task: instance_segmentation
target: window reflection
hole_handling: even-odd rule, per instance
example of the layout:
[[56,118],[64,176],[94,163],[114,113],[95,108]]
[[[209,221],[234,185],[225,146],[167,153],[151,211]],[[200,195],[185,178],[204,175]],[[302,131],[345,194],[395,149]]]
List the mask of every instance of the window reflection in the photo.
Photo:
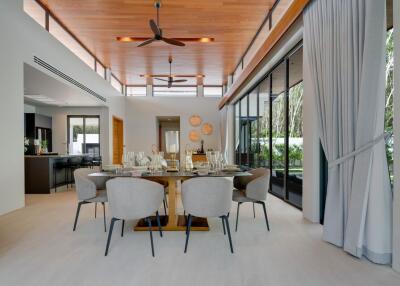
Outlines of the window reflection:
[[243,166],[256,167],[260,166],[271,168],[271,192],[277,196],[301,208],[302,204],[303,151],[303,94],[302,71],[302,46],[294,49],[292,53],[283,58],[281,62],[248,94],[235,104],[235,141],[236,163]]

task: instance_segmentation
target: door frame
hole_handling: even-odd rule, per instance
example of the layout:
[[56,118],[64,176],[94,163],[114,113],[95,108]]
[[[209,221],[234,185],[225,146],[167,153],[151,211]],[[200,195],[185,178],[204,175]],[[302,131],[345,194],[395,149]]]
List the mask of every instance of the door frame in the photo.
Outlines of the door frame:
[[[122,162],[122,157],[124,145],[124,123],[123,119],[113,115],[112,118],[112,142],[113,146],[112,159],[113,164],[121,164]],[[117,160],[115,160],[115,156],[114,155],[117,150],[117,147],[115,143],[115,137],[114,135],[116,131],[114,127],[115,126],[115,122],[119,122],[116,124],[121,124],[121,134],[119,135],[121,140],[121,146],[119,146],[121,150],[121,156],[118,157],[121,157]]]

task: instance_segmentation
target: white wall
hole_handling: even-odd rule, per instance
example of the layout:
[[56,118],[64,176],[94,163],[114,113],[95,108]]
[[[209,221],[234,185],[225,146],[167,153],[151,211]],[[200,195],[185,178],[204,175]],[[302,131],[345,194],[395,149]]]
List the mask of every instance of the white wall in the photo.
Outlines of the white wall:
[[36,111],[36,106],[27,104],[24,104],[24,113],[35,113]]
[[[108,117],[109,130],[112,130],[111,119],[113,115],[123,118],[125,114],[124,97],[120,96],[109,84],[95,73],[84,63],[53,37],[24,12],[22,0],[0,0],[0,31],[1,45],[0,62],[1,66],[0,73],[0,96],[1,100],[0,109],[0,132],[1,136],[0,145],[0,157],[5,164],[0,164],[0,215],[24,206],[24,170],[23,139],[24,135],[23,120],[24,116],[23,85],[23,63],[27,63],[49,75],[58,78],[33,62],[33,56],[38,56],[52,65],[106,98],[109,110]],[[109,148],[108,152],[110,158],[112,150],[112,136],[107,135]],[[65,83],[75,88],[77,88],[69,83]]]
[[[400,272],[400,145],[399,140],[394,140],[394,189],[393,218],[393,262],[392,264],[394,269]],[[394,0],[393,4],[394,18],[394,105],[394,138],[400,138],[400,66],[400,0]]]
[[104,160],[104,164],[109,164],[109,142],[108,136],[109,132],[108,115],[108,107],[52,107],[36,106],[36,113],[52,117],[52,132],[53,152],[56,152],[60,154],[67,154],[67,115],[96,115],[100,116],[100,153]]
[[214,128],[213,134],[208,136],[201,135],[205,142],[203,147],[206,149],[211,148],[220,150],[220,134],[219,132],[220,120],[218,108],[219,98],[206,98],[202,97],[190,98],[181,98],[177,97],[173,98],[149,97],[128,97],[126,100],[126,118],[125,125],[126,133],[125,142],[127,151],[143,151],[147,153],[151,153],[151,147],[153,144],[158,145],[158,135],[157,116],[179,116],[181,132],[180,135],[181,144],[180,149],[182,159],[184,154],[186,144],[190,144],[192,148],[196,148],[200,147],[200,142],[196,143],[191,142],[188,138],[189,131],[193,129],[200,131],[199,127],[195,128],[190,126],[189,117],[194,114],[198,114],[203,118],[203,122],[211,122]]

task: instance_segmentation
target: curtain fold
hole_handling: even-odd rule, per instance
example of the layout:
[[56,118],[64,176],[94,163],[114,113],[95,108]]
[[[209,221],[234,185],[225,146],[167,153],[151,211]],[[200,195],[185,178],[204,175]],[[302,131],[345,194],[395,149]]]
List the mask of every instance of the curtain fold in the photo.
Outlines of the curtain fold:
[[315,98],[321,142],[329,163],[328,178],[328,187],[326,201],[323,239],[340,247],[351,254],[358,257],[364,255],[373,262],[387,264],[391,262],[392,197],[385,152],[385,143],[382,135],[384,131],[385,93],[385,56],[386,16],[385,1],[367,0],[315,0],[304,10],[304,63],[310,73],[310,85]]

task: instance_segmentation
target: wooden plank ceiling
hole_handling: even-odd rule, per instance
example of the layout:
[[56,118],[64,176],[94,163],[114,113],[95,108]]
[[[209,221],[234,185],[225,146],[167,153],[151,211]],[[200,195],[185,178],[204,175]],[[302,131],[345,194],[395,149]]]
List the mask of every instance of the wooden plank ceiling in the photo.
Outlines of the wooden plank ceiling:
[[56,15],[71,32],[76,35],[99,60],[112,69],[113,73],[125,84],[146,84],[146,79],[140,77],[140,74],[162,73],[169,73],[168,56],[172,56],[174,60],[172,68],[174,74],[204,74],[203,83],[209,85],[220,85],[224,83],[228,74],[232,72],[275,0],[163,0],[160,12],[160,23],[164,36],[174,38],[197,37],[214,37],[216,42],[208,43],[186,43],[186,47],[176,47],[160,43],[154,43],[148,46],[139,48],[135,46],[139,43],[122,43],[115,40],[117,36],[151,37],[152,33],[148,25],[149,19],[156,19],[156,11],[152,0],[42,0],[40,2]]

